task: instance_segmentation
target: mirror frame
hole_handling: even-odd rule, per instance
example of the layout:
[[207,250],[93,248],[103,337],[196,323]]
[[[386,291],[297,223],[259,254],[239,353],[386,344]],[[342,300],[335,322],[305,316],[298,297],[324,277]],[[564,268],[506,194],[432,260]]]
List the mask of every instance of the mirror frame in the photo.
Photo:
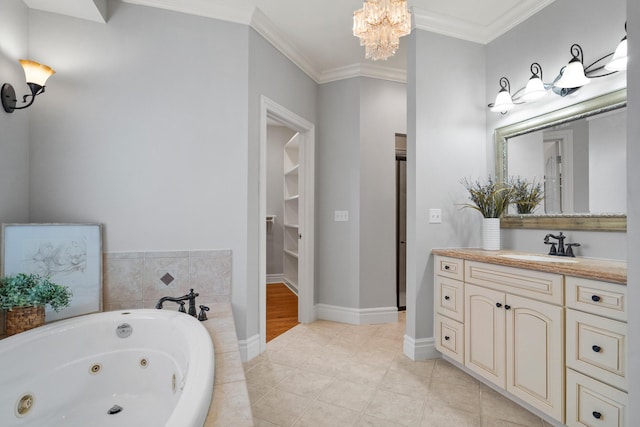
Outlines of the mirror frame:
[[[600,96],[557,110],[496,129],[494,134],[496,159],[496,178],[497,182],[503,182],[507,173],[507,140],[517,136],[603,113],[622,108],[626,106],[627,92],[626,88]],[[501,228],[557,229],[603,231],[616,231],[625,232],[627,227],[626,214],[612,214],[592,215],[588,214],[548,215],[526,215],[512,214],[501,217]]]

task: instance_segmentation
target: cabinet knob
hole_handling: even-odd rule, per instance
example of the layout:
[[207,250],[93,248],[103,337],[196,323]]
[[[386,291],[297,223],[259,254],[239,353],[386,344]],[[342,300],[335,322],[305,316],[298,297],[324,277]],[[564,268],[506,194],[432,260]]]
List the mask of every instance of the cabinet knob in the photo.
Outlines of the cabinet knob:
[[450,300],[450,296],[445,296],[444,299],[446,300]]
[[450,266],[449,265],[445,265],[444,268],[445,270],[449,270],[450,268]]
[[502,308],[502,304],[498,302],[496,303],[496,307],[500,308],[501,306]]
[[602,415],[600,412],[594,411],[593,410],[592,414],[594,418],[599,419],[603,416]]
[[597,353],[601,352],[601,347],[597,345],[593,345],[592,348],[593,351]]
[[448,336],[446,336],[444,337],[447,342],[450,338],[449,336]]
[[592,295],[591,299],[595,302],[599,302],[601,298],[599,297],[601,296],[596,295]]
[[506,305],[503,307],[507,310],[510,310],[511,308],[511,306],[510,305]]

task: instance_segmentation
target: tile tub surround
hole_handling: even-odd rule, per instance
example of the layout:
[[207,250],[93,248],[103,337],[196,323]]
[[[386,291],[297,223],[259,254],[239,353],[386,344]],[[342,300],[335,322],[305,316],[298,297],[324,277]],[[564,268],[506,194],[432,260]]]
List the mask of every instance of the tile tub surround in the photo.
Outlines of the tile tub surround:
[[[216,302],[230,302],[232,254],[230,250],[209,250],[203,251],[137,252],[104,253],[103,306],[105,311],[140,308],[154,308],[159,298],[165,296],[180,296],[186,294],[191,287],[199,294],[197,305],[203,301]],[[169,309],[178,309],[175,303],[167,302],[165,306]]]
[[324,321],[298,325],[267,344],[267,351],[244,365],[255,425],[262,427],[284,426],[339,427],[355,426],[478,427],[550,427],[544,421],[442,359],[413,362],[401,353],[405,326],[405,313],[400,313],[400,322],[380,325],[353,325]]
[[[529,261],[519,259],[505,258],[504,255],[534,255],[547,256],[543,253],[537,254],[507,250],[491,251],[479,249],[465,248],[463,249],[433,249],[431,254],[449,257],[527,269],[531,270],[548,272],[589,279],[601,280],[609,282],[623,284],[627,284],[627,265],[626,261],[620,261],[577,257],[573,258],[548,256],[553,259],[558,258],[559,262],[551,262]],[[562,258],[578,261],[575,263],[567,263],[561,262]]]
[[203,427],[249,427],[254,425],[249,397],[242,363],[236,336],[236,331],[230,303],[208,303],[204,301],[210,308],[207,321],[202,322],[210,333],[214,346],[215,364],[214,390],[208,416]]

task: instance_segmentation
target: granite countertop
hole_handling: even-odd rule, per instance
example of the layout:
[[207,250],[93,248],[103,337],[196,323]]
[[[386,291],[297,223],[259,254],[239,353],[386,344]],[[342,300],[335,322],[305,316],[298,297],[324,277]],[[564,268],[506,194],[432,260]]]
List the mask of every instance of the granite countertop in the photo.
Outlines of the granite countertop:
[[[587,258],[578,257],[572,258],[552,256],[508,250],[495,251],[470,248],[462,248],[458,249],[433,249],[432,253],[437,255],[514,267],[561,274],[571,276],[623,284],[627,284],[627,261],[621,261]],[[543,257],[550,261],[538,261],[509,258],[504,256],[510,256],[514,255],[519,256],[533,255],[537,257]],[[574,263],[562,262],[564,260],[578,261]]]
[[202,323],[210,333],[214,345],[215,365],[214,390],[209,412],[203,427],[250,427],[254,425],[250,401],[246,385],[246,380],[239,350],[234,320],[230,303],[213,303],[204,305],[210,306],[210,310],[207,314],[208,319]]

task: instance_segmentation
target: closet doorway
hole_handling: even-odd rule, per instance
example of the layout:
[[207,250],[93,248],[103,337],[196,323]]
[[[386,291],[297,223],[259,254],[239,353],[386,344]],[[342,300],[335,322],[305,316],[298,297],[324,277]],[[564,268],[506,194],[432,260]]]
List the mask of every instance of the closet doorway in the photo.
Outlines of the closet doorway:
[[[309,323],[315,320],[314,300],[314,217],[315,129],[314,125],[266,97],[261,96],[260,165],[260,215],[262,219],[260,226],[259,284],[260,310],[260,352],[265,351],[267,339],[267,285],[267,281],[276,281],[285,285],[287,291],[297,292],[297,322]],[[278,210],[268,200],[268,186],[272,184],[268,180],[270,130],[275,132],[276,127],[280,129],[283,138],[278,138],[281,144],[278,156],[277,176],[272,180],[279,180],[273,188],[279,187],[282,195],[276,203],[281,203],[281,213],[273,213]],[[276,227],[281,227],[281,249],[279,255],[268,256],[269,245],[274,245],[273,239],[279,239],[273,234]],[[271,263],[281,263],[281,275],[267,275],[267,261]]]

